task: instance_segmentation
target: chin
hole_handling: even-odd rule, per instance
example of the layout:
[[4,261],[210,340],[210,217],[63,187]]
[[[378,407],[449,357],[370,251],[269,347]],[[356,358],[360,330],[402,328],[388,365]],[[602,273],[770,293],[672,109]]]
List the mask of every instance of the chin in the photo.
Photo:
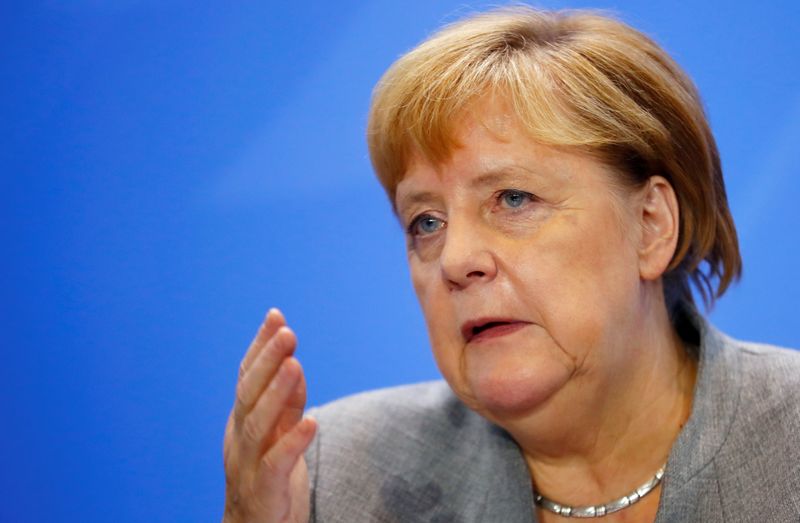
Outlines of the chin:
[[568,382],[571,374],[564,368],[537,369],[513,366],[509,368],[500,368],[489,369],[482,367],[468,373],[467,380],[475,410],[494,420],[522,417],[533,413],[542,406]]

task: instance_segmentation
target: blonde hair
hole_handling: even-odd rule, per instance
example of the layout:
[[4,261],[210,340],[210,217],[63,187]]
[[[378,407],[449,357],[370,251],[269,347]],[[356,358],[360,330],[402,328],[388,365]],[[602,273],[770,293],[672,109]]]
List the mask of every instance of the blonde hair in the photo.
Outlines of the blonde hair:
[[681,216],[678,246],[664,277],[665,296],[671,312],[679,304],[693,303],[688,281],[692,281],[709,307],[741,273],[741,261],[735,228],[728,207],[718,152],[696,88],[679,66],[653,40],[618,20],[585,11],[552,12],[520,7],[484,12],[448,26],[396,61],[375,87],[368,125],[368,143],[374,170],[392,202],[413,153],[433,162],[443,162],[458,145],[455,137],[460,117],[482,96],[496,93],[507,101],[532,139],[544,144],[581,148],[616,169],[626,187],[644,184],[651,175],[662,175],[671,183],[677,195]]

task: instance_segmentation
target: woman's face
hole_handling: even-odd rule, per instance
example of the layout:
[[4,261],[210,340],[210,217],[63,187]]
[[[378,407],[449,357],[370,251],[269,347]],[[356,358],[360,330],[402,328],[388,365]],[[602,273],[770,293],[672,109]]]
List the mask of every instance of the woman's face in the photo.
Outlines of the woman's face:
[[399,216],[408,231],[408,256],[413,284],[424,313],[437,365],[457,395],[474,409],[494,419],[532,412],[556,394],[576,394],[587,383],[603,384],[623,372],[630,340],[625,339],[641,297],[636,242],[636,216],[625,190],[612,186],[614,172],[587,156],[543,146],[530,140],[502,108],[491,106],[478,112],[480,119],[466,118],[460,128],[458,147],[447,162],[438,166],[416,159],[397,188],[396,201]]

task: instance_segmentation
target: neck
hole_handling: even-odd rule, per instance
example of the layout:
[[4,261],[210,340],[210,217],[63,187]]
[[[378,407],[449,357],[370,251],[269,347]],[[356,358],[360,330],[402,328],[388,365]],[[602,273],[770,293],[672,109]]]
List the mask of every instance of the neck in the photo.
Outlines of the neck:
[[[628,342],[619,351],[620,360],[608,363],[618,366],[623,361],[620,372],[578,374],[567,387],[535,412],[512,420],[500,421],[522,448],[537,491],[556,502],[572,505],[591,505],[605,503],[626,494],[652,477],[666,461],[673,444],[691,411],[696,365],[672,327],[662,301],[662,307],[648,308],[651,312],[637,319],[626,336]],[[658,495],[634,511],[634,507],[620,513],[620,520],[649,506],[655,515]],[[602,381],[598,375],[613,376]]]

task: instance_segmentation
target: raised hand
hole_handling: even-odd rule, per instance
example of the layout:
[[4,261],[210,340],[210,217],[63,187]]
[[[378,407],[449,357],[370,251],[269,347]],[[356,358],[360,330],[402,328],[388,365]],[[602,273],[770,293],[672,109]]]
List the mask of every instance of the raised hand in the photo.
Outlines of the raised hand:
[[271,309],[250,345],[240,367],[235,403],[228,420],[224,440],[224,462],[226,477],[226,501],[223,523],[307,523],[309,516],[309,486],[307,469],[303,454],[311,442],[316,430],[316,422],[311,418],[302,418],[306,400],[306,386],[301,366],[293,356],[297,342],[294,333],[288,328],[282,315],[277,309]]

